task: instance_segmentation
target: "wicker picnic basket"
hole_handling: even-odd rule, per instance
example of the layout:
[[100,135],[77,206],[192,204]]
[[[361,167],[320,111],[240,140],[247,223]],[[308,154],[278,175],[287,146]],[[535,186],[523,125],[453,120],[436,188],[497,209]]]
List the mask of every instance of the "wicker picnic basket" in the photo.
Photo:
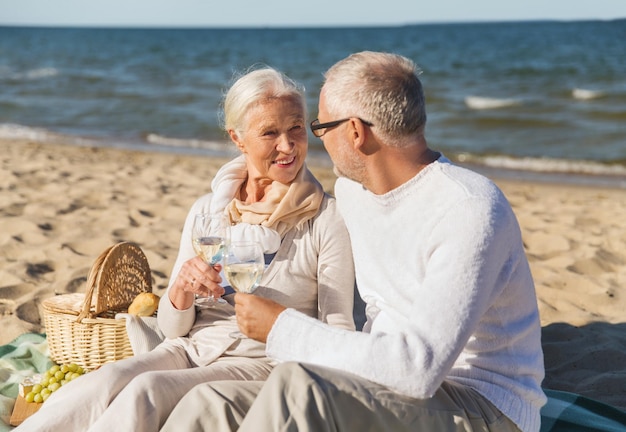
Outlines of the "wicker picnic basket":
[[57,295],[42,302],[43,316],[51,359],[58,364],[76,363],[86,370],[93,370],[105,363],[122,359],[133,355],[124,320],[114,319],[117,312],[126,312],[130,304],[139,293],[152,291],[150,269],[147,259],[140,247],[133,243],[123,242],[114,245],[103,252],[95,261],[88,276],[86,293],[78,293]]

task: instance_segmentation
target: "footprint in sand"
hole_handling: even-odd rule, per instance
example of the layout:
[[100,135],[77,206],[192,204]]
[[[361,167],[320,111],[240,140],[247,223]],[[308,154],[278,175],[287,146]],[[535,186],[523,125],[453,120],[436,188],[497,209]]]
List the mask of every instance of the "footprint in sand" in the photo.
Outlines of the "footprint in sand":
[[545,260],[563,253],[569,251],[571,247],[569,240],[561,235],[560,235],[538,231],[525,234],[524,241],[525,246],[529,255]]
[[41,324],[39,311],[36,300],[32,300],[24,303],[17,307],[16,314],[18,318],[29,323],[37,325]]
[[20,284],[18,285],[5,286],[0,288],[0,300],[11,299],[17,299],[33,291],[32,285],[24,284]]
[[26,205],[26,203],[16,202],[17,203],[12,203],[7,205],[3,207],[1,212],[2,216],[14,217],[18,217],[23,215],[23,212]]
[[87,277],[79,277],[71,280],[65,287],[63,294],[68,293],[76,293],[85,292],[86,290]]
[[36,263],[26,263],[26,274],[32,278],[38,279],[42,276],[47,273],[54,272],[54,263],[50,261],[46,262]]
[[83,203],[75,201],[70,204],[70,205],[63,209],[58,210],[57,213],[59,215],[63,215],[71,213],[83,207]]
[[578,260],[572,265],[567,267],[568,270],[581,275],[598,276],[608,273],[612,273],[616,271],[616,267],[624,265],[624,259],[618,255],[601,248],[595,252],[594,257]]

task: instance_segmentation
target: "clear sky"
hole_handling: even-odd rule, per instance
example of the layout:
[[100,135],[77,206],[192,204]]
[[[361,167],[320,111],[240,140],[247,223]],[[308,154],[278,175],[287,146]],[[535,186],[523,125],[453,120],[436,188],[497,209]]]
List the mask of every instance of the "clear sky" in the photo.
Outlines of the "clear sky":
[[626,18],[626,0],[427,0],[320,0],[303,3],[291,0],[0,0],[0,25],[138,26],[197,27],[272,27],[366,25],[396,25],[441,22],[503,21],[547,19],[566,20]]

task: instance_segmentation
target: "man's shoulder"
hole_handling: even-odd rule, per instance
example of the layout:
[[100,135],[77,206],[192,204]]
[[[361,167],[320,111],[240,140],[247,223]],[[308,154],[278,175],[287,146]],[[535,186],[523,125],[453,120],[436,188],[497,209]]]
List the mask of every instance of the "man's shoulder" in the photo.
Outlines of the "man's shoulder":
[[439,172],[443,174],[444,178],[452,183],[457,185],[471,194],[488,192],[492,192],[498,190],[498,188],[492,180],[482,174],[465,167],[453,163],[448,161],[438,163]]

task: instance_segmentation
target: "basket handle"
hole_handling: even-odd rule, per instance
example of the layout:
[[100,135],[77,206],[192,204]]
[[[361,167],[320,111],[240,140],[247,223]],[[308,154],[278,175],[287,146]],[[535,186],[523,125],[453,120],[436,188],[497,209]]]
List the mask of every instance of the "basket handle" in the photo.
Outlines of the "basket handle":
[[80,323],[85,318],[89,317],[92,304],[93,295],[97,285],[97,279],[103,264],[107,256],[115,245],[113,245],[100,254],[95,261],[89,272],[87,283],[87,289],[84,300],[82,309],[78,316],[76,321]]

